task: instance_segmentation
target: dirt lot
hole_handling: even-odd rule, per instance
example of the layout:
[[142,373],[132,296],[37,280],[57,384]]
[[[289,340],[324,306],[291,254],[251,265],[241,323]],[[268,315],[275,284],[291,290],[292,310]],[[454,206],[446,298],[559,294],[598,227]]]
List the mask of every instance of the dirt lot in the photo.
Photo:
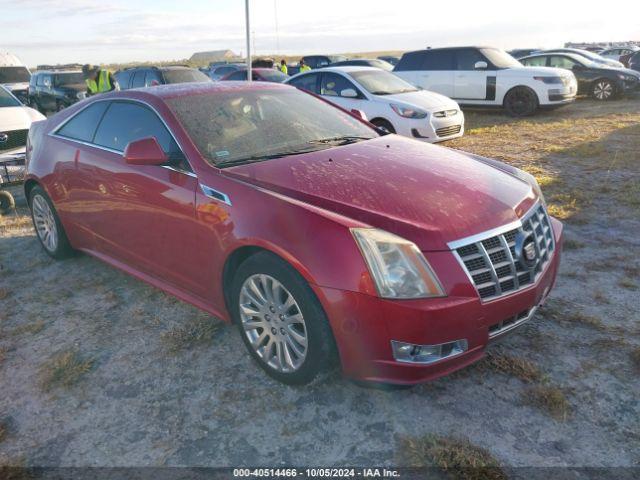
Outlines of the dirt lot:
[[341,378],[337,372],[306,388],[290,388],[271,381],[251,362],[236,330],[85,255],[61,263],[50,260],[40,249],[23,203],[17,214],[0,220],[0,464],[45,466],[248,465],[444,465],[447,453],[457,452],[466,459],[477,445],[502,466],[640,466],[640,163],[640,98],[601,104],[585,99],[565,108],[517,121],[493,112],[467,112],[467,134],[449,146],[501,159],[537,175],[553,214],[565,221],[567,242],[559,281],[547,305],[533,321],[491,349],[489,357],[473,367],[435,382],[404,391],[367,390]]

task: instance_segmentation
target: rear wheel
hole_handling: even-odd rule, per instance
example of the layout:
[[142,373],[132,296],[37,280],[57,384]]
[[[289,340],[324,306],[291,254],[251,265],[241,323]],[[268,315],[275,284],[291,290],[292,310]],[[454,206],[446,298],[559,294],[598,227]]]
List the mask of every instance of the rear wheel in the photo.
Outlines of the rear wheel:
[[592,86],[591,96],[595,99],[601,101],[605,101],[610,100],[614,97],[615,91],[615,87],[613,83],[609,80],[605,79],[599,79],[594,82]]
[[8,213],[15,208],[15,201],[13,196],[9,191],[0,190],[0,214],[4,215]]
[[379,128],[382,128],[386,130],[390,133],[395,134],[396,132],[395,128],[393,126],[390,122],[385,119],[380,118],[376,118],[371,121],[372,124]]
[[538,99],[536,93],[528,87],[521,86],[511,89],[506,95],[504,101],[504,107],[509,115],[515,117],[531,116],[536,110],[538,106]]
[[322,371],[329,369],[333,364],[336,357],[333,336],[324,311],[307,282],[290,265],[268,251],[252,256],[239,266],[231,286],[231,310],[247,349],[263,370],[272,377],[287,384],[305,384],[310,382]]
[[31,191],[29,197],[29,203],[31,210],[33,224],[40,242],[47,254],[56,259],[61,259],[69,257],[73,254],[73,250],[70,245],[59,218],[49,197],[40,186],[35,186]]

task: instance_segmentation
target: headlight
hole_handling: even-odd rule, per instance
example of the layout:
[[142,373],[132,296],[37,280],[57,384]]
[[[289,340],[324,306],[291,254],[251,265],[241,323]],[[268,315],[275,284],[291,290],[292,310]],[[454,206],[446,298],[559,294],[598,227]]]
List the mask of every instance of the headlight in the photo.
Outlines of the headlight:
[[405,118],[420,119],[426,118],[428,114],[427,112],[417,109],[409,107],[406,107],[394,104],[390,104],[391,108],[399,115]]
[[384,298],[405,299],[435,297],[445,296],[443,289],[431,267],[414,243],[382,230],[362,228],[355,228],[351,230],[359,246],[369,270],[374,280],[379,296]]
[[546,84],[562,84],[563,82],[561,77],[557,76],[534,76],[533,78],[536,80],[541,81]]

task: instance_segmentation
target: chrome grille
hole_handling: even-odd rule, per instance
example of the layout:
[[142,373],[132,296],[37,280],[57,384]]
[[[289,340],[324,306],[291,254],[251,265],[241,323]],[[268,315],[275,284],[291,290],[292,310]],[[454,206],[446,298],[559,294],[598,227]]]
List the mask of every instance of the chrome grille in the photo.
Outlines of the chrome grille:
[[438,137],[443,137],[453,135],[459,133],[461,130],[461,125],[451,125],[453,126],[443,127],[436,130],[436,133]]
[[[498,233],[490,233],[485,238],[483,235],[475,236],[468,241],[454,242],[453,248],[473,283],[479,295],[482,300],[491,300],[520,290],[534,283],[550,260],[555,247],[554,239],[550,221],[543,205],[536,205],[518,222],[507,227]],[[535,246],[535,259],[528,265],[522,261],[518,261],[519,256],[515,250],[518,234],[524,238],[531,237]]]
[[0,132],[0,151],[6,151],[17,148],[25,146],[26,144],[28,129],[22,130],[16,130],[10,131]]

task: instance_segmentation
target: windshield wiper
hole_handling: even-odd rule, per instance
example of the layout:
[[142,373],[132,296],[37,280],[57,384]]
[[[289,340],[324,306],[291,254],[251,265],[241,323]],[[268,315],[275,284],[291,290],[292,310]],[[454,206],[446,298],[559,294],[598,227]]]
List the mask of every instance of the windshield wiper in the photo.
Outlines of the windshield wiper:
[[370,140],[374,137],[347,135],[339,136],[315,140],[311,140],[307,143],[314,144],[323,144],[340,145],[344,145],[348,144],[355,143],[362,140]]
[[318,150],[318,146],[312,147],[307,145],[307,146],[285,150],[280,152],[269,154],[260,154],[216,163],[217,167],[221,168],[259,162],[274,159],[290,156],[313,152]]

